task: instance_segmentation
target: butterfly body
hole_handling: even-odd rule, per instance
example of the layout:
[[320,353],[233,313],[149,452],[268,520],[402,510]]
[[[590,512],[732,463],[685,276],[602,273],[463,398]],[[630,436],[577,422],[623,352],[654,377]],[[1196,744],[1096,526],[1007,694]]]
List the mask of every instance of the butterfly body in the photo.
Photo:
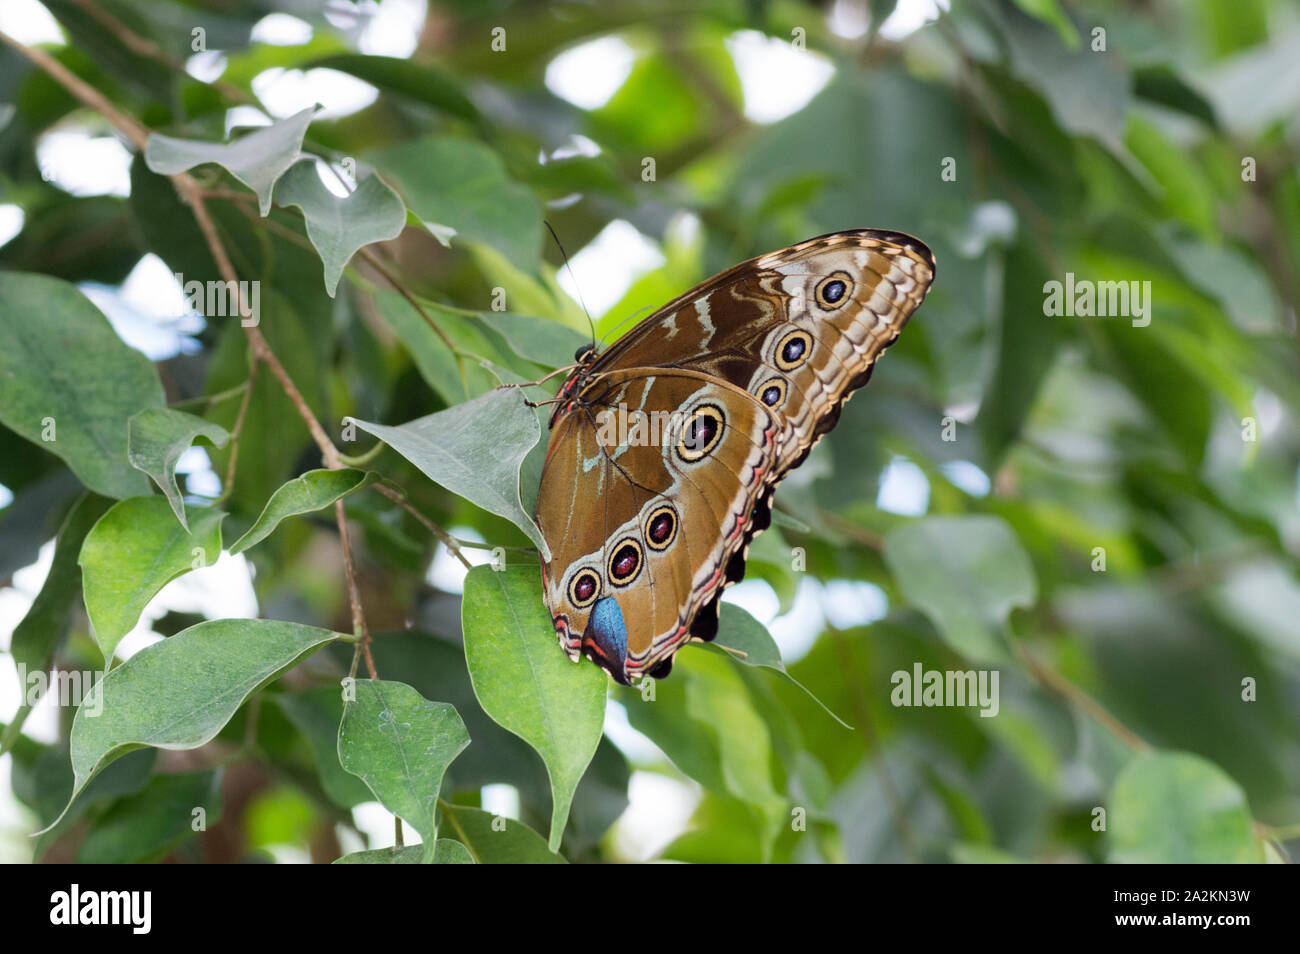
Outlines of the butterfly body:
[[716,635],[720,591],[743,576],[749,542],[769,524],[774,487],[834,425],[845,400],[868,379],[878,355],[893,341],[934,280],[934,259],[922,242],[900,233],[858,229],[819,237],[732,267],[670,302],[601,354],[584,347],[557,397],[537,505],[537,520],[553,555],[542,567],[545,596],[562,648],[576,659],[585,654],[624,684],[642,675],[665,676],[677,649],[691,638],[707,640]]

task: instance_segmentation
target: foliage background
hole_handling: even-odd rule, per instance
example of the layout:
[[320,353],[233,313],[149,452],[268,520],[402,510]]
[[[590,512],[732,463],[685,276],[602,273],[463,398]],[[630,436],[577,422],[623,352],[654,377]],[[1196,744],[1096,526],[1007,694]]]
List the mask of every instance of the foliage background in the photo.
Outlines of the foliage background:
[[[408,228],[352,262],[333,298],[322,281],[321,240],[278,184],[276,209],[263,220],[245,187],[216,164],[194,169],[240,279],[261,281],[262,330],[331,440],[355,456],[375,445],[365,433],[345,444],[344,416],[394,426],[549,370],[587,330],[581,307],[561,289],[543,215],[572,253],[622,219],[663,254],[596,322],[602,335],[733,262],[825,231],[862,226],[911,231],[935,250],[939,277],[927,302],[838,427],[777,495],[787,514],[754,550],[745,606],[774,608],[791,675],[855,728],[846,730],[782,674],[691,647],[653,701],[613,688],[609,732],[578,789],[560,853],[572,861],[967,861],[1282,860],[1300,837],[1300,587],[1297,583],[1300,374],[1294,303],[1300,280],[1300,16],[1283,0],[1108,2],[966,0],[906,36],[877,35],[894,2],[431,3],[409,58],[359,53],[369,4],[266,0],[44,0],[67,39],[45,49],[123,112],[168,137],[224,142],[232,106],[256,107],[265,70],[331,68],[369,82],[379,95],[360,111],[312,119],[301,152],[377,174],[403,196]],[[362,808],[377,797],[337,763],[338,685],[353,652],[336,644],[253,691],[209,742],[133,752],[100,775],[34,851],[39,860],[331,859],[366,846]],[[22,210],[22,228],[0,248],[0,317],[11,360],[74,311],[66,284],[14,285],[18,271],[97,290],[123,338],[131,321],[106,305],[145,254],[192,279],[221,277],[190,212],[132,144],[129,194],[74,195],[42,175],[37,153],[53,134],[115,132],[13,48],[0,46],[0,203]],[[377,672],[457,710],[472,740],[443,780],[440,836],[484,861],[542,857],[541,838],[476,830],[475,807],[504,805],[545,839],[553,806],[542,759],[482,711],[503,664],[488,652],[471,682],[461,639],[460,575],[438,539],[390,498],[363,487],[345,499]],[[61,413],[112,418],[116,430],[142,408],[120,360],[95,360],[74,323],[42,391],[0,387],[0,568],[16,623],[42,583],[22,575],[63,526],[72,541],[27,619],[65,670],[103,666],[85,609],[70,512],[86,484],[117,497],[145,494],[150,484],[114,450],[95,464],[126,483],[94,482],[45,449],[30,418],[68,382],[90,382],[102,402]],[[206,479],[180,474],[193,519],[220,496],[226,548],[253,524],[276,488],[322,464],[300,417],[264,367],[252,383],[233,486],[220,486],[232,450],[201,443],[213,463]],[[261,617],[352,632],[337,528],[321,498],[247,551]],[[154,365],[169,404],[233,430],[249,373],[247,341],[234,318],[165,325],[178,344]],[[6,733],[13,804],[5,852],[30,858],[28,833],[56,819],[72,789],[68,707],[44,730]],[[808,104],[776,122],[756,123],[732,53],[743,30],[787,46],[797,37],[834,72]],[[434,523],[506,548],[511,565],[536,566],[529,541],[516,526],[439,487],[391,449],[365,461]],[[635,54],[630,73],[605,104],[584,110],[547,88],[547,67],[565,50],[612,35]],[[1088,279],[1152,282],[1152,323],[1043,316],[1045,281]],[[925,669],[998,669],[1001,712],[891,705],[891,673]],[[254,24],[278,10],[311,24],[305,43],[254,42]],[[225,63],[215,85],[184,73],[195,26]],[[378,198],[347,207],[341,236],[373,241]],[[877,507],[891,479],[921,490],[920,505]],[[150,625],[169,638],[202,618],[173,610]],[[484,609],[529,602],[527,571],[510,570],[523,596],[489,595]],[[117,539],[109,559],[130,563],[157,548]],[[504,288],[515,325],[492,317],[493,289]],[[495,432],[485,424],[477,445],[490,470]],[[189,830],[192,805],[209,807],[208,831]],[[87,527],[109,503],[90,498],[80,516]],[[440,338],[388,279],[420,301]],[[806,553],[806,574],[792,570],[791,547]]]

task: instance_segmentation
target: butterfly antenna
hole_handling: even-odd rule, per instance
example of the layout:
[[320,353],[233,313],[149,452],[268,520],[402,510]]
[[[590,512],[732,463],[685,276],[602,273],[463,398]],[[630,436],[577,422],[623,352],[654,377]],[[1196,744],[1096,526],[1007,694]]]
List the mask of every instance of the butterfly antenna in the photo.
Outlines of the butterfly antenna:
[[543,220],[561,254],[566,269],[572,281],[580,303],[588,322],[591,334],[592,347],[595,348],[597,343],[595,327],[582,295],[580,288],[566,252],[556,232],[548,220]]
[[606,339],[621,332],[621,330],[631,322],[635,321],[642,314],[653,309],[653,306],[644,306],[623,319],[606,333],[601,340],[602,346]]

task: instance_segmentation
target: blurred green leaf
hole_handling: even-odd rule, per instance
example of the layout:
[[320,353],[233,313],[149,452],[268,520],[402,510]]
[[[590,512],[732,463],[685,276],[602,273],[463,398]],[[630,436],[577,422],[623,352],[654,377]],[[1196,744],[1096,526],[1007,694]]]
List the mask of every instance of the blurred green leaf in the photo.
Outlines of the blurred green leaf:
[[368,157],[397,188],[409,206],[431,229],[441,226],[455,229],[459,239],[484,242],[500,251],[525,271],[534,271],[541,251],[542,217],[539,203],[528,188],[510,179],[499,157],[490,148],[472,141],[446,136],[432,136],[384,149]]
[[691,661],[686,692],[686,710],[702,729],[714,736],[720,755],[720,767],[726,791],[753,806],[759,815],[764,856],[769,856],[778,828],[787,817],[786,801],[775,790],[772,780],[772,756],[770,735],[760,716],[756,713],[743,684],[727,661],[714,655],[699,654]]
[[[60,528],[49,571],[40,591],[26,614],[13,630],[10,645],[10,654],[20,675],[25,674],[29,681],[35,673],[49,673],[55,652],[66,631],[81,589],[81,572],[77,560],[86,535],[111,504],[108,499],[87,493],[76,502]],[[30,694],[33,686],[19,678],[20,705],[0,737],[0,753],[9,752],[32,708]]]
[[464,93],[457,81],[434,65],[397,57],[357,54],[339,54],[312,61],[308,67],[333,69],[350,74],[383,90],[395,92],[427,104],[453,116],[470,121],[478,120],[478,111]]
[[[412,356],[424,380],[451,406],[486,393],[501,383],[499,376],[484,362],[505,361],[478,320],[428,302],[421,302],[419,311],[408,301],[396,293],[376,292],[374,298],[379,314],[390,326]],[[430,327],[430,322],[435,324],[441,335]]]
[[1217,766],[1191,754],[1168,752],[1152,752],[1136,756],[1117,778],[1110,797],[1109,825],[1110,861],[1121,863],[1197,864],[1202,863],[1257,863],[1263,860],[1259,844],[1252,835],[1252,821],[1245,797],[1239,786]]
[[1038,596],[1034,568],[1010,527],[996,516],[972,515],[959,517],[927,517],[898,527],[887,535],[883,555],[903,595],[933,619],[946,642],[968,659],[979,662],[1002,662],[1010,658],[1001,636],[1012,607],[1032,605]]
[[575,352],[583,346],[591,343],[589,337],[558,322],[536,317],[494,312],[485,312],[481,314],[482,321],[499,333],[519,356],[536,363],[552,368],[560,368],[574,363]]
[[1014,0],[1015,4],[1025,13],[1047,24],[1056,30],[1065,46],[1070,49],[1078,49],[1081,45],[1079,34],[1057,0]]
[[77,857],[78,864],[121,864],[159,859],[197,831],[205,831],[221,819],[223,805],[218,770],[154,776],[142,791],[118,800],[93,826],[80,847]]
[[824,704],[809,690],[790,675],[781,657],[779,647],[765,626],[744,609],[733,604],[723,603],[720,608],[718,633],[712,645],[745,665],[768,668],[780,673],[806,693],[824,709],[827,714],[847,729],[853,729]]
[[349,808],[373,798],[371,791],[358,777],[346,771],[340,763],[338,751],[339,728],[344,713],[343,690],[342,686],[317,686],[292,695],[285,694],[274,697],[276,703],[308,742],[314,756],[322,787],[328,796],[341,808]]

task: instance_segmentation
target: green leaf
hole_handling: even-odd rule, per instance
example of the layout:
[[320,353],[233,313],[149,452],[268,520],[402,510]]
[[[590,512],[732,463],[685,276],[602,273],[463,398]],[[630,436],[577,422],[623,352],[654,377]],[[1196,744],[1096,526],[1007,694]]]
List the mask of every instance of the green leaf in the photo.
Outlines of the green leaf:
[[340,635],[334,632],[290,622],[244,619],[204,621],[141,651],[105,676],[87,695],[74,718],[70,734],[70,749],[74,780],[69,804],[105,766],[127,753],[147,745],[171,750],[192,750],[212,740],[249,696]]
[[[1281,119],[1292,117],[1300,106],[1300,35],[1293,30],[1280,31],[1267,43],[1251,47],[1233,56],[1195,72],[1189,78],[1214,105],[1215,113],[1230,132],[1246,140],[1253,140]],[[1235,20],[1236,16],[1229,14],[1224,19]]]
[[453,705],[428,701],[408,685],[393,681],[355,680],[355,700],[346,703],[338,734],[338,758],[345,771],[360,777],[385,807],[411,824],[419,832],[427,849],[436,844],[435,813],[442,781],[447,767],[470,742],[469,734]]
[[607,677],[599,668],[581,661],[575,666],[558,646],[552,622],[543,604],[539,569],[531,566],[508,566],[500,572],[487,565],[473,568],[465,578],[462,614],[466,659],[475,692],[486,713],[500,725],[524,739],[541,755],[550,776],[553,796],[550,849],[558,850],[574,793],[600,741],[603,728]]
[[771,738],[766,724],[753,706],[750,696],[738,674],[726,661],[713,654],[696,654],[687,672],[686,701],[687,713],[717,742],[723,783],[727,792],[753,806],[759,814],[764,855],[769,858],[777,833],[786,816],[786,801],[775,790],[772,780],[772,754]]
[[326,795],[340,807],[349,809],[360,803],[372,800],[372,794],[363,782],[343,769],[338,757],[338,731],[344,712],[343,687],[327,685],[314,687],[292,695],[276,695],[275,702],[294,726],[305,738],[315,757],[317,772]]
[[410,208],[433,230],[440,225],[455,229],[459,240],[479,241],[491,245],[529,273],[535,270],[542,248],[542,214],[540,204],[529,188],[509,178],[500,157],[488,147],[469,140],[443,136],[432,136],[385,149],[369,157],[397,188]]
[[[676,768],[708,789],[722,794],[727,791],[721,768],[721,756],[713,734],[703,730],[687,711],[686,687],[689,680],[675,673],[672,679],[654,681],[654,698],[646,698],[642,693],[645,683],[617,690],[617,698],[626,710],[629,722],[635,729],[650,738],[664,753]],[[681,671],[685,671],[699,654],[692,654],[691,658],[683,660]]]
[[[74,780],[67,744],[45,748],[30,769],[33,798],[26,799],[36,811],[37,817],[46,828],[35,834],[34,860],[41,860],[60,837],[85,816],[116,799],[136,793],[143,789],[152,775],[157,759],[157,749],[135,750],[108,766],[99,774],[74,798],[70,798]],[[14,750],[15,770],[20,766],[19,754],[28,740],[24,738]],[[15,793],[20,783],[20,773],[15,771]]]
[[155,133],[149,137],[144,158],[150,170],[163,175],[174,175],[206,163],[218,163],[258,195],[260,213],[265,216],[270,212],[274,188],[277,181],[300,157],[303,138],[318,108],[313,106],[263,128],[259,128],[230,143],[218,143],[173,138]]
[[1194,754],[1156,751],[1136,756],[1118,775],[1111,794],[1109,812],[1110,861],[1120,863],[1192,864],[1257,863],[1263,860],[1261,850],[1252,833],[1252,821],[1246,798],[1238,784],[1217,766]]
[[367,176],[347,197],[337,197],[327,189],[317,173],[314,160],[296,163],[281,179],[276,187],[276,198],[282,206],[298,206],[303,212],[307,234],[323,261],[325,286],[331,297],[335,296],[344,268],[358,250],[374,242],[391,240],[401,234],[406,222],[406,209],[398,195],[376,175]]
[[853,728],[838,716],[813,693],[789,673],[782,659],[778,645],[766,627],[740,606],[722,602],[720,609],[718,634],[711,646],[746,665],[771,669],[781,674],[810,697],[829,715],[847,729]]
[[349,73],[381,89],[402,94],[462,119],[473,121],[478,120],[478,111],[463,92],[459,84],[446,73],[427,63],[418,63],[408,59],[376,55],[344,54],[322,58],[311,63],[310,68],[327,68]]
[[156,775],[142,791],[118,800],[93,826],[82,843],[76,859],[79,864],[125,864],[158,859],[171,851],[175,846],[194,834],[195,809],[203,809],[204,830],[220,820],[222,809],[219,771]]
[[132,416],[128,422],[128,458],[132,466],[149,475],[163,492],[182,526],[188,529],[184,503],[175,476],[176,463],[198,436],[204,436],[216,447],[223,448],[229,439],[229,433],[221,426],[186,413],[168,408],[148,408]]
[[97,641],[107,665],[119,640],[135,626],[147,603],[171,580],[198,567],[212,565],[220,555],[222,510],[186,507],[190,529],[182,528],[174,519],[167,500],[157,495],[121,500],[99,519],[85,539],[78,561],[82,569],[84,598]]
[[1008,250],[999,291],[1003,302],[1002,314],[990,316],[990,322],[999,322],[998,340],[991,356],[994,365],[979,412],[980,433],[990,462],[996,464],[1021,436],[1029,414],[1053,366],[1060,343],[1067,333],[1060,323],[1044,319],[1042,312],[1044,283],[1053,277],[1041,256],[1042,250],[1030,239],[1022,237]]
[[565,859],[552,851],[538,833],[520,822],[496,816],[475,808],[453,805],[443,802],[442,806],[443,828],[467,849],[473,861],[479,864],[566,864]]
[[955,864],[1023,864],[1028,862],[1013,855],[991,846],[968,842],[954,842],[950,849],[950,855]]
[[142,408],[164,406],[164,393],[151,361],[120,339],[104,316],[75,286],[51,277],[0,271],[0,422],[27,440],[63,459],[86,487],[107,497],[122,498],[149,492],[147,479],[130,465],[127,454],[127,421]]
[[348,468],[313,470],[296,477],[276,490],[251,528],[230,546],[230,553],[237,554],[250,548],[269,536],[282,521],[292,516],[323,509],[341,498],[378,480],[379,474]]
[[[1119,155],[1124,154],[1123,141],[1126,115],[1131,98],[1132,79],[1111,55],[1095,53],[1089,48],[1067,49],[1060,33],[1053,37],[1053,28],[1003,7],[995,7],[1005,41],[1010,50],[1012,72],[1046,100],[1057,123],[1070,134],[1093,137]],[[1031,0],[1041,7],[1047,0]]]
[[[449,310],[429,302],[421,302],[422,314],[403,297],[394,293],[376,292],[374,296],[377,310],[410,353],[424,380],[452,406],[488,392],[501,383],[499,374],[481,364],[486,360],[506,358],[488,338],[479,320]],[[429,327],[426,315],[448,339],[456,350],[452,350],[442,336]]]
[[574,363],[574,353],[578,348],[591,342],[590,337],[556,321],[539,317],[495,312],[484,312],[481,316],[483,321],[504,337],[514,352],[527,360],[552,368],[558,368]]
[[[85,494],[74,505],[60,528],[50,569],[40,591],[26,614],[13,631],[9,652],[20,673],[49,672],[57,648],[65,632],[81,588],[81,574],[77,559],[87,533],[110,505],[110,501],[97,495]],[[0,755],[10,750],[32,708],[27,699],[29,688],[20,678],[19,689],[21,702],[17,711],[0,736]]]
[[524,404],[521,393],[513,389],[494,390],[465,403],[394,427],[354,419],[357,426],[386,442],[433,481],[483,509],[509,520],[522,530],[549,560],[549,549],[539,529],[520,503],[520,466],[541,435],[535,412]]
[[1003,662],[1009,657],[1000,635],[1012,608],[1030,606],[1036,600],[1037,586],[1033,567],[1011,528],[998,517],[984,515],[927,517],[900,526],[886,535],[884,557],[904,598],[931,616],[946,642],[964,656],[974,661]]
[[1047,24],[1056,30],[1067,49],[1075,50],[1082,47],[1078,31],[1060,6],[1058,0],[1014,0],[1017,6],[1025,13]]
[[[424,860],[424,848],[421,844],[398,848],[386,848],[354,852],[336,859],[332,864],[421,864]],[[437,839],[433,864],[475,864],[474,859],[467,848],[459,842],[449,839]]]

